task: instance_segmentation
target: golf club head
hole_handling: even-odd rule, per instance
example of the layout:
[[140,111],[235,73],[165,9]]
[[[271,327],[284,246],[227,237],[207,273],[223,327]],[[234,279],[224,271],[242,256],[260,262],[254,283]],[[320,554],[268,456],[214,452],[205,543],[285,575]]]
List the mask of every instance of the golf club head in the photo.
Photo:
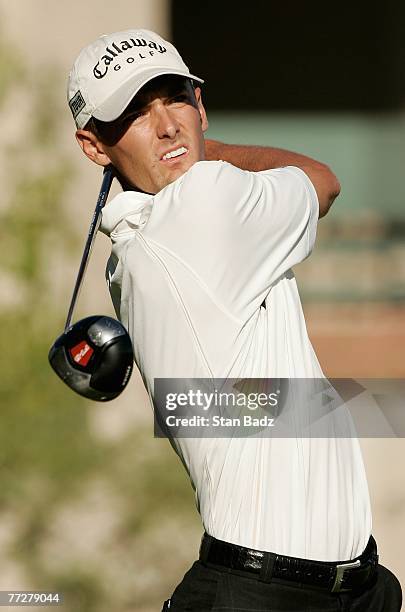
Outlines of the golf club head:
[[56,373],[68,386],[82,396],[98,401],[108,401],[117,397],[125,388],[130,378],[133,367],[133,350],[131,340],[124,326],[117,320],[107,316],[97,315],[82,319],[74,324],[56,340],[49,353],[49,362]]

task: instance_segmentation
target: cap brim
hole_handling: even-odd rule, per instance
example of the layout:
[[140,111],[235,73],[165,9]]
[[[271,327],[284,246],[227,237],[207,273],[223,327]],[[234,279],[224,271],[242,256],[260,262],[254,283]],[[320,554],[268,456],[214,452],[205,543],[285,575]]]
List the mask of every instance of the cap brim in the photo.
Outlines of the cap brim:
[[119,89],[106,99],[98,108],[93,111],[92,116],[101,121],[106,122],[111,122],[118,118],[123,112],[134,97],[144,85],[156,77],[168,74],[182,76],[201,83],[205,83],[202,79],[185,71],[179,70],[173,70],[163,67],[160,71],[158,67],[154,66],[136,74],[121,85]]

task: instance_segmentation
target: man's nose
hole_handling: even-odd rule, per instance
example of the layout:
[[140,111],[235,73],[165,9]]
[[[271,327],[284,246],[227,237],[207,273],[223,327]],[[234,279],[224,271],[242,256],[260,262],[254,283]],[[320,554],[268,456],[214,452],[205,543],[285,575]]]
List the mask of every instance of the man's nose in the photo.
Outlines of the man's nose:
[[168,138],[173,140],[179,130],[179,126],[174,113],[164,104],[160,104],[154,108],[155,113],[155,117],[157,134],[159,138]]

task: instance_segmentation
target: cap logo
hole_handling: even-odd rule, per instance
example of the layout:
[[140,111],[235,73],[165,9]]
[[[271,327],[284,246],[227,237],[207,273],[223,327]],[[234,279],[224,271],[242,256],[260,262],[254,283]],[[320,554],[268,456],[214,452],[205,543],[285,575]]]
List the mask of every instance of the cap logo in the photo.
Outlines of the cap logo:
[[75,120],[77,116],[85,106],[86,104],[84,99],[80,91],[80,90],[70,99],[69,104],[69,106],[73,116]]
[[[96,64],[93,69],[94,78],[100,79],[104,78],[108,72],[110,65],[115,62],[116,59],[119,55],[137,47],[146,47],[148,48],[143,50],[144,56],[141,52],[137,54],[140,59],[145,59],[148,55],[153,56],[155,51],[160,53],[164,53],[168,50],[163,46],[158,44],[150,40],[148,41],[143,38],[131,38],[128,40],[121,41],[118,43],[113,43],[105,48],[104,54]],[[132,55],[126,58],[126,63],[133,63],[136,58]],[[119,64],[115,64],[114,70],[119,70],[122,66]]]

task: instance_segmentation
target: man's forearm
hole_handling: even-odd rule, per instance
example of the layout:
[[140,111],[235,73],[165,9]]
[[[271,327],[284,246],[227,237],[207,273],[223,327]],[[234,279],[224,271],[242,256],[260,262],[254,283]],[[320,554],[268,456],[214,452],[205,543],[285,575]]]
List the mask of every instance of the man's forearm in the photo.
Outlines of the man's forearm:
[[301,154],[278,148],[267,146],[241,145],[223,143],[218,141],[205,139],[205,152],[207,160],[221,160],[226,161],[242,169],[250,171],[259,171],[269,169],[282,167],[290,165],[300,167],[309,163],[322,164],[311,158]]
[[205,147],[206,159],[210,161],[221,160],[228,162],[242,169],[254,172],[288,166],[295,166],[303,170],[310,178],[317,192],[319,204],[319,217],[325,216],[333,202],[340,192],[340,185],[337,178],[327,165],[302,154],[278,148],[265,146],[241,145],[228,144],[213,140],[205,140]]

